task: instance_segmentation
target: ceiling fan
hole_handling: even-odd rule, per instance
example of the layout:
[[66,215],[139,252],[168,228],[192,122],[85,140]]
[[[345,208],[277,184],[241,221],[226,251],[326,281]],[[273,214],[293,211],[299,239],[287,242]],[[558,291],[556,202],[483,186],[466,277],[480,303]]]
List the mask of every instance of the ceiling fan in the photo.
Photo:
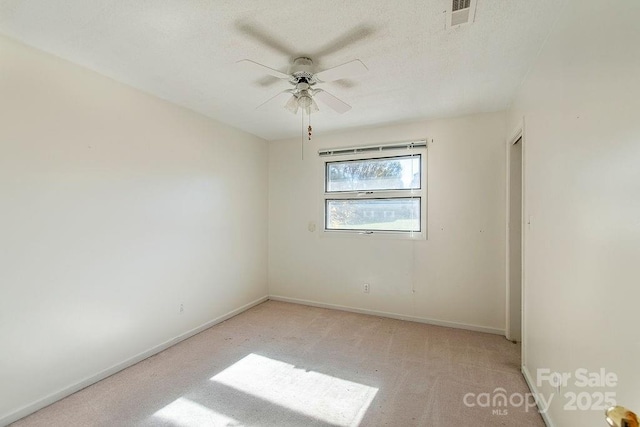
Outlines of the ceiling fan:
[[308,114],[319,111],[315,98],[341,115],[350,110],[351,106],[323,89],[317,87],[317,85],[360,75],[368,70],[362,61],[356,59],[326,70],[316,71],[312,59],[302,56],[295,59],[289,68],[288,74],[248,59],[238,61],[239,64],[259,70],[269,75],[288,82],[295,87],[280,92],[257,107],[260,108],[278,101],[282,102],[287,110],[294,114],[301,110]]

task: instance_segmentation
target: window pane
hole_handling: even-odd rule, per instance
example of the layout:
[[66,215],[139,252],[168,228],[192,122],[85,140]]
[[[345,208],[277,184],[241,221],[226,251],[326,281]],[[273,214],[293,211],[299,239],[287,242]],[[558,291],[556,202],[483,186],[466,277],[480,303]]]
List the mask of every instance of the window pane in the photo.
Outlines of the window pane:
[[391,198],[389,199],[352,199],[326,200],[326,229],[331,230],[355,230],[402,231],[407,232],[411,231],[420,232],[420,198]]
[[406,156],[353,161],[327,162],[326,167],[326,192],[385,190],[419,189],[421,185],[420,155]]

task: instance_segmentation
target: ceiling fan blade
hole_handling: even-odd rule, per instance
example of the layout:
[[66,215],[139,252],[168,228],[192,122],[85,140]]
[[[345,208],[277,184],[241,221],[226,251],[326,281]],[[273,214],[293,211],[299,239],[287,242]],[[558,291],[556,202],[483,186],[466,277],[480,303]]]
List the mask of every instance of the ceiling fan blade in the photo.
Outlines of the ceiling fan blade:
[[314,94],[314,98],[316,98],[335,111],[340,114],[342,114],[350,110],[352,107],[329,93],[321,89],[317,89]]
[[321,47],[320,50],[313,53],[314,57],[318,58],[340,51],[348,46],[373,35],[376,31],[374,27],[366,25],[361,25],[356,27]]
[[[355,80],[349,79],[343,79],[333,82],[333,85],[335,85],[339,86],[343,88],[352,88],[356,86],[357,86],[357,82]],[[268,77],[266,78],[272,79],[272,77]]]
[[255,81],[255,84],[262,87],[269,87],[279,82],[281,80],[269,75],[266,75]]
[[237,61],[237,63],[251,69],[255,70],[259,70],[272,76],[282,79],[289,80],[290,76],[277,70],[256,62],[248,59],[242,59],[244,60]]
[[346,63],[317,73],[315,75],[316,78],[323,82],[329,82],[358,75],[368,71],[367,67],[359,60],[357,59]]
[[291,113],[296,114],[298,110],[299,106],[297,97],[293,94],[285,105],[284,108],[291,112]]
[[258,109],[263,108],[264,106],[273,102],[277,100],[279,100],[283,101],[285,97],[286,97],[290,95],[292,91],[291,89],[288,89],[281,92],[270,98],[255,108]]
[[281,41],[275,38],[260,28],[256,24],[251,25],[245,22],[236,22],[235,26],[238,30],[260,43],[270,48],[283,54],[288,57],[296,57],[297,52],[293,51],[290,47]]

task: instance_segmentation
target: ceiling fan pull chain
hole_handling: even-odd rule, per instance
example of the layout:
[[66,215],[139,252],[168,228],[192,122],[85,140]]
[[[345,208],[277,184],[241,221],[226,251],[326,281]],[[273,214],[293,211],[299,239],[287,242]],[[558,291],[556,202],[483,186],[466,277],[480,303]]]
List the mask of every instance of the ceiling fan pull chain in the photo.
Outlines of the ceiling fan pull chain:
[[304,109],[302,109],[301,112],[301,157],[303,161],[304,159]]
[[311,112],[309,112],[309,118],[308,135],[308,140],[311,141],[312,132],[311,119]]

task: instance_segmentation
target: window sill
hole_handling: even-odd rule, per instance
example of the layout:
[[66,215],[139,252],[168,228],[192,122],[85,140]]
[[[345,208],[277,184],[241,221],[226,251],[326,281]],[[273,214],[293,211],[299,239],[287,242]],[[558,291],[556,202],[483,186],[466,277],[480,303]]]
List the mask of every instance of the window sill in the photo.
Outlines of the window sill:
[[348,238],[369,239],[408,240],[427,240],[426,232],[404,232],[382,231],[367,231],[345,230],[321,230],[319,234],[321,238]]

